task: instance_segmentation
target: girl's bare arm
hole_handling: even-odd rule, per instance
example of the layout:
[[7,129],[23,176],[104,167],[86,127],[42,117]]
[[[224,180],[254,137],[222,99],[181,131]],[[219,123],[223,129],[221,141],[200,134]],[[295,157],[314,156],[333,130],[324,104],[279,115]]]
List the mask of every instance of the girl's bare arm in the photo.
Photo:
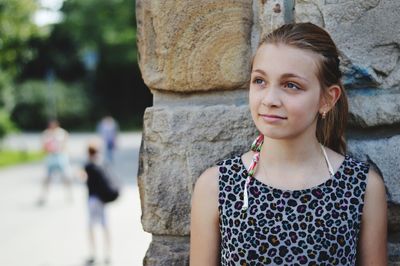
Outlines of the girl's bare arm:
[[218,168],[214,167],[207,170],[200,176],[196,183],[192,198],[191,221],[190,244],[190,266],[208,266],[219,265],[220,239],[218,205]]
[[376,172],[371,170],[368,176],[368,181],[365,195],[362,219],[359,246],[359,254],[358,259],[361,266],[387,266],[387,205],[385,188],[383,180]]

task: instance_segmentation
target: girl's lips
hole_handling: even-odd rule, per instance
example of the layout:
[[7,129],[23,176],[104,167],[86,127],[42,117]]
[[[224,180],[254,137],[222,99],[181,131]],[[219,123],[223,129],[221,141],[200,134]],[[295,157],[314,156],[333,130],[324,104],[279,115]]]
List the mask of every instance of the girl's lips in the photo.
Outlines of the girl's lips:
[[260,114],[260,115],[263,119],[265,121],[271,123],[280,121],[288,119],[285,117],[278,116],[276,115]]

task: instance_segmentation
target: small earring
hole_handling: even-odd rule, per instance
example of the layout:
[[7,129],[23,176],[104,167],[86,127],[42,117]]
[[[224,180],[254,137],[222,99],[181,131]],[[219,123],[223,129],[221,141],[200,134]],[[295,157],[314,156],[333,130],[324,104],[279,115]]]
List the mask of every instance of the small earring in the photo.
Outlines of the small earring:
[[322,116],[323,121],[325,119],[327,114],[326,111],[323,111]]

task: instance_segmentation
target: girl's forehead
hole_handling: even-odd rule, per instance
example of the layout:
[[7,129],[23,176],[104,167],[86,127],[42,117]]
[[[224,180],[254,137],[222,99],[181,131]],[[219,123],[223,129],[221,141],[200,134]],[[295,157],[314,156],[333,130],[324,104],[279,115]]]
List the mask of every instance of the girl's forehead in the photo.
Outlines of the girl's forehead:
[[262,54],[267,54],[271,53],[273,54],[275,53],[286,54],[289,56],[293,56],[308,57],[312,59],[313,60],[320,60],[321,56],[317,53],[307,49],[297,47],[292,45],[281,43],[265,43],[267,44],[263,44],[257,49],[256,56],[261,53]]
[[277,74],[281,72],[288,72],[310,77],[311,76],[316,76],[318,68],[318,63],[321,57],[318,54],[311,51],[283,44],[263,44],[258,49],[255,55],[252,68],[255,69],[260,69],[267,73]]

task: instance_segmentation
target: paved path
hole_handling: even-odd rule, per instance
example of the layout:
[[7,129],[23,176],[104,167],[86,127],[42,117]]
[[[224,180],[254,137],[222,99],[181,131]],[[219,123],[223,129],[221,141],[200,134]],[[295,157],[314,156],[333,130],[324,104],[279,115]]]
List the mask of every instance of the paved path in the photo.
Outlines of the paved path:
[[[56,180],[51,186],[47,204],[41,207],[35,206],[40,190],[40,184],[45,173],[44,164],[36,163],[0,169],[0,265],[15,266],[83,266],[88,252],[87,238],[86,195],[85,186],[79,180],[75,182],[73,188],[73,201],[67,201],[63,185]],[[112,265],[119,266],[142,265],[142,260],[150,242],[151,235],[143,231],[140,222],[140,205],[136,179],[139,147],[141,138],[141,133],[125,133],[120,136],[115,165],[116,171],[123,181],[124,185],[121,196],[118,201],[111,204],[107,210],[112,236]],[[86,142],[93,134],[71,134],[69,151],[72,159],[74,172],[84,163]],[[40,136],[36,134],[24,134],[7,138],[4,144],[17,149],[40,149]],[[94,265],[103,265],[101,262]]]

